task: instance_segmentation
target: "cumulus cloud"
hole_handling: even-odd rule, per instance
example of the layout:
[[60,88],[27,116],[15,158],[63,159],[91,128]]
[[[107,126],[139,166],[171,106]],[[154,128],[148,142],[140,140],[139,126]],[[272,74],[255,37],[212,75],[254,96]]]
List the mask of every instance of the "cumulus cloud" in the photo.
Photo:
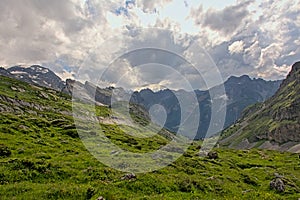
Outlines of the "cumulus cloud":
[[272,44],[266,47],[267,48],[262,49],[260,57],[260,60],[259,67],[263,68],[274,67],[276,59],[280,56],[282,50],[280,46],[276,44]]
[[58,73],[59,77],[63,80],[72,79],[76,78],[73,76],[75,76],[74,72],[69,72],[65,70],[64,70],[60,73]]
[[242,41],[237,41],[233,43],[228,47],[229,52],[232,54],[238,53],[242,53],[244,49],[245,43]]
[[[111,75],[124,74],[123,84],[129,87],[146,84],[158,87],[160,83],[166,84],[171,88],[181,87],[176,73],[158,73],[154,70],[150,73],[147,68],[131,70],[131,68],[139,64],[155,61],[162,65],[168,65],[181,74],[197,88],[206,85],[211,86],[217,82],[212,71],[212,63],[203,58],[203,49],[209,53],[219,68],[224,79],[232,75],[248,74],[254,77],[262,77],[268,79],[275,79],[284,78],[293,62],[300,60],[300,4],[298,0],[282,1],[264,1],[260,4],[253,1],[238,1],[233,5],[228,5],[222,9],[212,8],[205,10],[203,5],[198,5],[196,9],[191,8],[190,16],[186,20],[197,27],[192,28],[194,32],[190,35],[183,21],[169,17],[164,9],[170,4],[179,9],[184,6],[183,1],[176,7],[171,0],[116,0],[112,1],[96,0],[67,0],[63,1],[55,0],[50,1],[46,0],[1,0],[0,7],[0,64],[8,66],[21,63],[30,64],[43,64],[56,72],[62,77],[74,77],[83,80],[96,80],[114,60],[131,50],[143,47],[152,48],[166,49],[184,57],[199,68],[202,75],[211,82],[205,83],[191,67],[168,53],[162,53],[153,51],[141,52],[138,56],[126,57]],[[151,25],[144,25],[147,17],[151,17]],[[193,2],[188,2],[192,8]],[[160,76],[160,81],[154,78]],[[158,12],[165,12],[163,16]],[[199,45],[192,45],[196,41]],[[145,26],[149,29],[140,29]]]
[[201,5],[198,9],[192,10],[191,15],[192,18],[194,18],[196,24],[200,25],[203,27],[207,27],[216,32],[221,33],[225,35],[232,34],[244,23],[245,23],[245,20],[249,15],[250,14],[247,8],[253,1],[242,1],[236,5],[228,6],[222,10],[210,9],[206,11],[203,11],[203,7]]
[[[223,76],[227,78],[231,74],[238,74],[236,75],[248,74],[254,77],[261,77],[267,79],[281,79],[285,77],[292,64],[300,59],[299,49],[299,45],[296,45],[300,34],[299,19],[300,12],[299,1],[270,1],[260,3],[251,1],[240,1],[235,5],[226,7],[222,10],[215,10],[211,9],[206,11],[201,6],[196,10],[192,10],[190,17],[194,19],[200,30],[200,37],[210,38],[213,42],[204,44],[207,49],[222,72]],[[227,19],[232,19],[230,23],[226,23]],[[218,36],[210,37],[214,34]]]
[[[92,3],[96,7],[98,6],[97,12],[92,13],[88,8],[87,4],[82,1],[76,0],[69,0],[63,1],[55,0],[51,1],[41,0],[26,0],[22,1],[14,0],[4,0],[0,2],[1,11],[0,14],[0,45],[6,48],[1,48],[0,59],[1,63],[5,65],[10,65],[18,63],[46,63],[54,60],[62,55],[66,54],[79,59],[84,58],[85,54],[95,43],[100,42],[109,35],[111,30],[107,24],[105,16],[106,9],[111,6],[104,2],[101,6],[97,0]],[[98,16],[96,21],[93,17],[94,14]]]
[[[69,41],[66,35],[82,28],[80,23],[81,19],[76,15],[69,1],[65,1],[61,4],[56,1],[52,1],[49,5],[42,1],[14,1],[16,0],[8,1],[5,0],[0,3],[1,10],[0,15],[0,29],[1,37],[0,41],[5,50],[3,48],[0,56],[0,60],[6,63],[37,61],[46,60],[55,55],[54,47],[68,43]],[[46,5],[43,7],[43,3]],[[79,23],[77,24],[77,19]]]
[[171,0],[136,0],[136,4],[137,6],[142,8],[143,11],[147,13],[148,12],[156,12],[157,10],[157,8],[162,7],[167,4],[173,1]]
[[[80,80],[88,77],[90,81],[97,82],[100,78],[102,82],[114,84],[127,89],[135,89],[147,85],[158,88],[159,84],[167,84],[168,87],[173,89],[184,88],[190,90],[191,87],[196,89],[205,87],[205,83],[199,73],[186,59],[187,52],[193,40],[189,35],[177,33],[169,30],[158,28],[151,28],[147,29],[129,29],[125,35],[121,34],[119,38],[113,38],[107,41],[98,48],[93,50],[93,53],[89,55],[82,65],[89,67],[80,69],[79,74]],[[201,48],[197,48],[196,56],[200,59],[197,62],[197,67],[207,68],[210,61],[210,57],[199,57]],[[190,81],[190,85],[186,85],[185,79]],[[214,82],[215,86],[223,81]],[[129,34],[133,32],[135,34]]]
[[255,68],[257,67],[259,63],[259,59],[261,55],[261,49],[260,45],[258,41],[255,41],[252,45],[245,49],[243,56],[243,59],[245,64],[254,66]]
[[208,10],[204,17],[203,24],[205,26],[207,26],[213,30],[223,32],[224,34],[228,34],[232,33],[238,29],[241,24],[242,24],[244,19],[249,15],[249,11],[247,10],[247,6],[252,2],[250,1],[246,1],[239,4],[232,6],[227,7],[224,9],[220,11],[214,10],[212,9]]

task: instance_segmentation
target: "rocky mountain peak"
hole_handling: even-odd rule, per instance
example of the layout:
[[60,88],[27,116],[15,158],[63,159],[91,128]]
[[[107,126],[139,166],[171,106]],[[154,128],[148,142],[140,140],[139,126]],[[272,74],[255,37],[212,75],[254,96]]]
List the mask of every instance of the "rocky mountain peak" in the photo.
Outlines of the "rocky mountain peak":
[[263,103],[254,105],[246,111],[246,114],[235,125],[224,131],[224,135],[226,135],[220,143],[236,148],[250,148],[257,147],[267,149],[275,149],[285,151],[300,152],[300,76],[300,62],[296,62],[292,67],[292,70],[284,81],[283,81],[275,95]]
[[58,77],[55,73],[47,68],[43,67],[39,65],[33,65],[29,66],[23,65],[16,65],[18,66],[14,66],[7,69],[1,68],[0,70],[0,74],[6,76],[13,78],[32,84],[36,84],[45,87],[54,89],[60,91],[65,87],[65,82]]
[[299,71],[300,71],[300,61],[298,62],[297,62],[292,66],[292,70],[291,73],[293,73]]
[[275,97],[279,96],[281,94],[285,93],[289,93],[288,89],[293,89],[290,87],[294,86],[293,90],[297,90],[298,86],[300,82],[300,61],[292,65],[292,68],[289,74],[288,74],[286,79],[281,84],[279,89],[274,96]]
[[251,80],[251,79],[248,75],[244,75],[239,77],[233,76],[232,76],[225,82],[230,83],[238,83],[242,84],[240,83],[250,82]]
[[300,61],[298,62],[297,62],[292,66],[292,70],[291,71],[288,75],[286,81],[286,82],[290,82],[295,80],[298,81],[299,81],[300,77]]

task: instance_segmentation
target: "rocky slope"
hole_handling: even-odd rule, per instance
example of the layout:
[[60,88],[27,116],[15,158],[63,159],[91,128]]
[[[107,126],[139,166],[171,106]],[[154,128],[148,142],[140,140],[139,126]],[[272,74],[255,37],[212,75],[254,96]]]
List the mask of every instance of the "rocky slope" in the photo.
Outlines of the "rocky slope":
[[[243,110],[247,107],[258,102],[262,102],[272,96],[278,90],[281,81],[267,81],[260,79],[251,79],[247,76],[240,77],[230,77],[224,84],[226,95],[219,97],[211,97],[209,91],[194,91],[198,100],[200,113],[200,119],[198,133],[196,140],[205,137],[211,120],[211,101],[217,98],[227,102],[226,116],[224,128],[231,125],[240,118]],[[187,92],[182,90],[177,91],[165,90],[157,92],[154,92],[150,90],[142,90],[142,91],[134,94],[132,98],[134,102],[141,104],[148,109],[155,104],[162,104],[166,109],[168,116],[166,127],[171,130],[176,131],[180,123],[180,106],[178,101],[176,98],[177,95],[186,96],[191,95]],[[218,90],[220,86],[210,89],[213,90]]]
[[[158,104],[163,106],[167,113],[167,117],[165,127],[173,132],[177,132],[180,125],[181,115],[181,109],[176,96],[188,97],[188,96],[193,94],[183,90],[176,91],[168,90],[164,90],[156,92],[146,89],[139,92],[128,92],[121,88],[115,88],[111,87],[107,88],[100,88],[89,82],[83,84],[77,81],[71,80],[66,80],[66,83],[58,77],[55,73],[48,69],[38,65],[30,66],[29,67],[21,66],[12,67],[8,69],[0,68],[0,74],[6,76],[27,82],[28,83],[50,88],[58,91],[62,91],[67,94],[71,95],[74,87],[77,91],[74,96],[82,100],[96,103],[98,105],[105,105],[110,106],[112,102],[128,99],[134,104],[138,104],[149,110],[153,105]],[[239,119],[243,110],[250,105],[259,102],[266,100],[276,92],[281,82],[282,81],[267,81],[260,79],[251,79],[247,76],[240,77],[230,77],[224,84],[226,95],[219,97],[210,97],[209,91],[194,91],[198,100],[200,112],[199,128],[197,134],[196,139],[200,139],[206,137],[208,128],[211,120],[211,103],[212,99],[217,98],[227,103],[226,113],[227,113],[225,121],[224,128],[231,125]],[[220,86],[210,89],[213,90],[218,90]]]
[[[149,110],[153,105],[158,104],[163,106],[167,113],[167,119],[164,127],[176,133],[180,124],[181,116],[180,105],[176,96],[188,96],[193,94],[183,90],[173,91],[168,89],[155,92],[149,89],[145,89],[138,92],[129,93],[120,88],[99,88],[88,82],[83,84],[67,79],[66,86],[63,91],[69,94],[72,94],[72,89],[75,85],[78,96],[84,96],[91,101],[99,102],[105,105],[109,105],[113,102],[124,99],[130,99],[131,102],[142,106]],[[278,90],[281,81],[266,81],[262,79],[251,79],[247,76],[240,77],[230,77],[224,84],[226,96],[222,97],[218,97],[227,102],[227,113],[224,128],[229,126],[239,119],[243,110],[250,105],[258,102],[262,102],[272,96]],[[198,100],[200,112],[200,118],[199,127],[196,139],[200,139],[205,137],[211,120],[211,103],[212,99],[217,97],[210,97],[209,91],[202,91],[196,90],[195,93]],[[218,90],[220,86],[210,89],[213,90]]]
[[300,62],[296,62],[292,67],[291,71],[278,90],[273,97],[263,103],[254,105],[246,110],[244,116],[235,125],[224,131],[223,135],[223,139],[220,143],[227,146],[237,148],[243,148],[243,149],[256,147],[260,148],[281,150],[285,151],[300,152]]
[[7,69],[1,68],[0,71],[0,75],[18,79],[19,80],[32,84],[40,85],[41,86],[54,89],[59,91],[63,89],[65,86],[65,84],[55,73],[48,69],[44,67],[38,65],[34,65],[27,67],[28,66],[23,66],[19,65],[21,66],[15,66]]

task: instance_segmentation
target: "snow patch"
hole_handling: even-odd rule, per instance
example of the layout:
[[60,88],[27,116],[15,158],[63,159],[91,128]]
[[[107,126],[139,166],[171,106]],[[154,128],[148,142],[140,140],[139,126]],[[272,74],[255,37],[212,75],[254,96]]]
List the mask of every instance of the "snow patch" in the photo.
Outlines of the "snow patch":
[[41,67],[36,66],[32,66],[29,68],[37,72],[45,74],[49,72],[49,70]]
[[41,70],[38,71],[44,74],[48,73],[50,71],[47,69],[43,69]]
[[37,79],[39,77],[35,75],[36,76],[32,76],[30,75],[28,76],[32,79]]
[[21,71],[11,71],[13,72],[9,72],[14,75],[29,74],[27,72]]
[[50,87],[52,86],[52,85],[45,81],[43,81],[44,84]]

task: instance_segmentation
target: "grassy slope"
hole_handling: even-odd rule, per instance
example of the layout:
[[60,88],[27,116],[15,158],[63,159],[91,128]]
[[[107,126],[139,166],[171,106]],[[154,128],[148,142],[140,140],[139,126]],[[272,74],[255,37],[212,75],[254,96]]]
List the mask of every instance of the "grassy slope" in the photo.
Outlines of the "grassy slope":
[[[34,87],[21,82],[6,78],[0,76],[0,95],[9,97],[44,106],[44,109],[38,110],[24,106],[19,106],[21,110],[15,109],[13,114],[2,112],[0,122],[0,149],[5,145],[13,152],[9,157],[0,157],[0,199],[95,199],[100,196],[110,199],[296,199],[300,197],[300,162],[298,156],[294,154],[255,150],[249,151],[239,151],[223,149],[218,149],[220,158],[216,160],[211,160],[197,156],[199,144],[195,142],[181,158],[171,165],[161,170],[145,174],[138,174],[136,180],[127,181],[119,179],[125,174],[104,166],[93,157],[85,148],[81,141],[77,136],[71,115],[71,102],[69,97],[48,89]],[[167,142],[165,138],[158,136],[148,139],[153,143],[148,147],[146,139],[136,139],[133,145],[132,138],[122,133],[116,125],[109,125],[106,132],[116,144],[133,151],[145,151],[154,149]],[[284,175],[288,184],[285,193],[279,194],[269,189],[269,183],[274,177],[274,172]],[[108,116],[110,112],[107,108],[98,107],[97,115]],[[21,90],[15,92],[11,87]]]

